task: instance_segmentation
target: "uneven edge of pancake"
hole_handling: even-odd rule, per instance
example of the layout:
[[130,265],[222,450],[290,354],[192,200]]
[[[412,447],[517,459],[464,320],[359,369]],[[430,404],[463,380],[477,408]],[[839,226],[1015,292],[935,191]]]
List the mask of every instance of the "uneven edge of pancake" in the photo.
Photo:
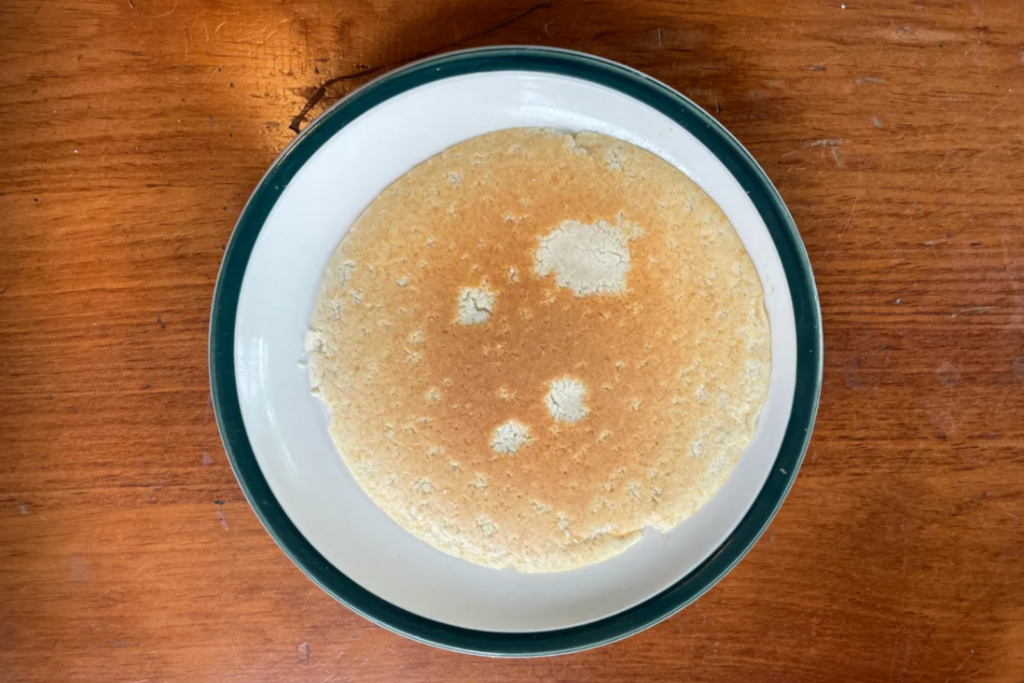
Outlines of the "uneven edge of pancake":
[[[331,435],[358,483],[393,520],[435,548],[478,564],[534,572],[565,571],[613,557],[638,540],[645,525],[666,531],[696,511],[723,485],[751,436],[766,393],[770,360],[763,294],[751,261],[718,206],[681,172],[648,152],[606,136],[513,128],[468,140],[419,165],[383,192],[361,216],[333,256],[323,278],[307,341],[311,386],[331,407]],[[541,161],[571,169],[563,187],[547,176],[537,189],[529,176],[542,174]],[[566,185],[587,201],[565,202]],[[657,367],[679,370],[658,375]]]

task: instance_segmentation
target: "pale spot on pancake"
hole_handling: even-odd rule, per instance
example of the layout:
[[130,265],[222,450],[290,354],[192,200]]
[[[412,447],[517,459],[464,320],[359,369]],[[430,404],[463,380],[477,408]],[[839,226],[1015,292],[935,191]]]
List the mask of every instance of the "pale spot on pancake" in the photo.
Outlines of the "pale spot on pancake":
[[613,170],[620,170],[624,167],[625,159],[622,147],[618,145],[614,145],[607,149],[604,157],[608,167]]
[[571,524],[571,520],[564,512],[558,512],[557,515],[557,524],[560,530],[568,530]]
[[583,405],[586,393],[586,386],[580,381],[571,377],[563,377],[552,381],[549,385],[549,390],[545,398],[545,403],[549,413],[556,421],[574,423],[582,419],[589,413],[589,409]]
[[535,272],[542,278],[554,273],[557,286],[571,289],[578,296],[618,294],[626,291],[626,277],[630,267],[629,232],[621,226],[614,226],[604,221],[599,221],[595,224],[586,224],[573,220],[566,220],[541,239],[535,255]]
[[497,527],[489,517],[481,516],[476,521],[481,532],[485,537],[489,537],[497,531]]
[[464,287],[460,289],[458,300],[458,322],[462,325],[476,325],[485,323],[489,319],[495,304],[496,292],[487,287],[485,282],[475,288]]
[[304,348],[306,352],[322,352],[325,348],[325,339],[323,333],[315,330],[308,330],[305,337]]
[[424,399],[427,403],[439,405],[441,401],[441,396],[440,391],[436,388],[430,388],[424,395]]
[[609,524],[594,527],[591,531],[591,533],[584,537],[584,540],[593,540],[600,536],[607,535],[614,531],[614,526]]
[[404,275],[395,279],[395,281],[398,286],[402,287],[406,287],[411,281],[411,277]]
[[346,260],[337,267],[336,275],[341,285],[345,285],[350,279],[357,266],[356,262],[351,260]]
[[505,455],[515,454],[521,447],[529,443],[531,439],[529,432],[529,427],[515,420],[510,420],[495,429],[491,442],[491,447],[494,452]]

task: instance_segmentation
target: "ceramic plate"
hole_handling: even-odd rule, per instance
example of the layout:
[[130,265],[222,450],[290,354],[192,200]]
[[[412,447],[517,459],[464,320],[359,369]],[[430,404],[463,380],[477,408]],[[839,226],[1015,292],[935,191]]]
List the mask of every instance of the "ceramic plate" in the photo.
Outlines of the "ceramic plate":
[[[371,620],[410,637],[452,649],[498,655],[537,655],[579,650],[627,636],[666,617],[690,603],[728,572],[764,531],[791,486],[810,436],[820,386],[822,345],[817,297],[807,257],[790,215],[765,174],[739,143],[705,112],[670,88],[627,67],[584,54],[537,48],[492,48],[441,55],[392,72],[356,91],[308,126],[275,162],[245,207],[226,252],[213,303],[210,357],[214,402],[224,443],[241,486],[266,528],[295,563],[331,595]],[[303,343],[323,269],[347,229],[378,194],[412,167],[458,142],[490,131],[519,126],[598,131],[636,144],[671,162],[697,182],[725,211],[752,258],[764,288],[772,341],[772,370],[769,392],[755,435],[723,489],[695,515],[667,534],[646,529],[640,542],[611,560],[570,572],[534,576],[479,567],[436,551],[394,524],[357,486],[329,438],[326,406],[310,393]]]

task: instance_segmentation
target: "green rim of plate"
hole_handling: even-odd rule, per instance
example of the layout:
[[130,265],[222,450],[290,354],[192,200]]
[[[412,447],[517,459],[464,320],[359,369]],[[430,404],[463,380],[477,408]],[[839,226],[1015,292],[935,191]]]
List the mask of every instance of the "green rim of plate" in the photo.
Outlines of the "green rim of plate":
[[[619,640],[653,625],[686,607],[724,577],[756,542],[772,520],[793,483],[809,441],[821,385],[823,348],[819,302],[809,261],[795,225],[778,192],[755,160],[724,127],[682,94],[633,69],[601,58],[570,51],[531,47],[497,47],[461,51],[426,59],[386,74],[346,97],[305,128],[272,165],[245,206],[226,250],[215,291],[211,316],[209,360],[213,402],[224,446],[239,483],[256,514],[279,546],[314,582],[352,610],[382,626],[413,639],[452,650],[494,656],[541,656],[579,651]],[[477,73],[509,70],[544,72],[587,80],[618,91],[656,109],[695,136],[721,160],[747,192],[765,222],[779,254],[792,295],[798,350],[795,392],[791,416],[774,467],[745,517],[709,558],[674,585],[634,607],[587,624],[559,630],[525,633],[488,632],[457,627],[418,616],[395,606],[359,586],[319,554],[288,517],[274,496],[259,466],[244,427],[237,391],[234,363],[235,318],[243,279],[253,247],[268,215],[293,177],[318,149],[347,124],[379,104],[407,90],[445,78]]]

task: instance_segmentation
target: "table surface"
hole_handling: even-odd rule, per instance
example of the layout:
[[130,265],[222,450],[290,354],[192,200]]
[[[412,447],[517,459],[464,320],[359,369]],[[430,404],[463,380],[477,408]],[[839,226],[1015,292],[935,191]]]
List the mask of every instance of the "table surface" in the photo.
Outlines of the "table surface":
[[[237,0],[5,0],[0,8],[0,678],[6,681],[334,681],[521,680],[1018,682],[1024,679],[1024,2],[855,0],[819,2],[510,2],[469,0],[244,3]],[[226,461],[211,408],[206,359],[209,307],[223,250],[241,208],[268,165],[306,122],[368,78],[418,57],[453,49],[503,43],[557,46],[588,51],[639,68],[691,97],[728,127],[762,164],[794,214],[814,266],[823,310],[826,356],[820,413],[804,466],[780,514],[744,561],[695,605],[638,636],[598,650],[550,659],[504,661],[448,653],[412,642],[362,620],[318,589],[279,550],[248,507]]]

